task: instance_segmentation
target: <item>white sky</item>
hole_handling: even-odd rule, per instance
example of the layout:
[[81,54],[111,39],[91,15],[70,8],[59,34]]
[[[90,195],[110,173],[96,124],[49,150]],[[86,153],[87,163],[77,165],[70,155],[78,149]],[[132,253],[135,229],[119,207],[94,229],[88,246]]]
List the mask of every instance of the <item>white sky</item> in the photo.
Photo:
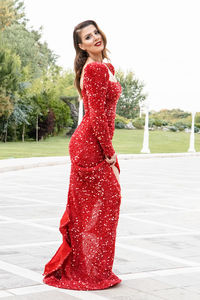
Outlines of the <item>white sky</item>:
[[58,63],[66,69],[69,68],[73,69],[75,54],[73,43],[73,30],[76,25],[81,22],[90,19],[95,20],[99,26],[107,36],[107,48],[111,51],[110,56],[112,63],[116,69],[120,68],[125,72],[129,70],[133,71],[138,79],[145,83],[144,92],[148,92],[148,100],[150,104],[150,109],[158,110],[166,108],[170,109],[175,108],[190,110],[194,109],[200,112],[200,36],[199,32],[200,26],[200,0],[125,0],[121,1],[113,0],[103,0],[99,1],[89,0],[78,0],[74,1],[60,0],[24,0],[27,16],[30,20],[29,25],[36,29],[43,25],[43,38],[48,44],[51,49],[60,56]]

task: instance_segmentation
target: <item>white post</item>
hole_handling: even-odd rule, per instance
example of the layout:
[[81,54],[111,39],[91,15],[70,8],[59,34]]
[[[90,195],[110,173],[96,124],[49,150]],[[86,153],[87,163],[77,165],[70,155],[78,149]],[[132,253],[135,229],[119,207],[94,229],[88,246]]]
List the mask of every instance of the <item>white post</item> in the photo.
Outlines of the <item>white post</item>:
[[141,151],[141,153],[150,153],[149,144],[149,125],[148,127],[149,119],[149,104],[146,100],[145,107],[145,125],[144,132],[143,147]]
[[190,141],[190,148],[189,146],[188,152],[196,152],[195,147],[195,141],[194,128],[194,124],[195,116],[196,112],[194,111],[192,111],[192,124],[191,128]]
[[78,121],[78,126],[81,122],[83,117],[83,99],[79,97],[79,106]]

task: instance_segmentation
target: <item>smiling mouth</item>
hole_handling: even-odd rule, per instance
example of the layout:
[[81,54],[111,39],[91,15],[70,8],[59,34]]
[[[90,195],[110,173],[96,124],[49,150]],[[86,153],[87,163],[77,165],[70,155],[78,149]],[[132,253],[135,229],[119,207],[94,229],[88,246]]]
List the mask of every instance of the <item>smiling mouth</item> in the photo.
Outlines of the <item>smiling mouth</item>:
[[95,46],[100,46],[101,45],[101,41],[100,41],[96,43]]

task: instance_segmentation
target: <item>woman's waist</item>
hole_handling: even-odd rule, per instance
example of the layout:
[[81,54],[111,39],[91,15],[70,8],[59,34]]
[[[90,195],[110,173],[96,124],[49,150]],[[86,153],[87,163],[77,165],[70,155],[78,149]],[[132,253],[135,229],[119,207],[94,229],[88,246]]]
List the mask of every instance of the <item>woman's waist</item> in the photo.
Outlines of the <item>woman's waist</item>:
[[[106,124],[110,127],[113,127],[113,125],[115,122],[116,113],[117,112],[113,111],[110,110],[109,112],[105,113],[106,118],[107,122],[101,122],[104,124],[105,124],[108,123]],[[89,111],[87,111],[84,115],[82,119],[80,124],[82,123],[87,124],[89,125],[90,123],[90,126],[92,121],[89,113]]]
[[[88,115],[84,115],[84,116],[81,122],[78,126],[76,130],[74,133],[76,132],[80,134],[82,133],[83,134],[87,132],[87,133],[94,134],[93,126],[91,122],[89,114]],[[112,121],[111,123],[110,121],[106,124],[105,122],[101,124],[99,124],[99,130],[102,130],[104,126],[105,127],[108,127],[109,133],[111,137],[112,137],[114,133],[115,124],[116,123]]]

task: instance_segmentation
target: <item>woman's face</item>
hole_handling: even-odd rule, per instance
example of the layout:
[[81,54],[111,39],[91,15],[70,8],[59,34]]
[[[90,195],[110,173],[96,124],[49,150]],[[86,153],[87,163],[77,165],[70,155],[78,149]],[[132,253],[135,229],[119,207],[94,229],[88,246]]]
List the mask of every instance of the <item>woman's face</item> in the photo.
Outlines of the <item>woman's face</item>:
[[[104,45],[103,40],[101,35],[97,29],[94,25],[88,25],[88,26],[82,29],[80,33],[80,35],[82,43],[79,43],[79,47],[83,50],[87,51],[89,53],[87,54],[94,53],[96,54],[100,52],[104,49]],[[100,41],[102,43],[99,45],[95,45],[95,44]]]

